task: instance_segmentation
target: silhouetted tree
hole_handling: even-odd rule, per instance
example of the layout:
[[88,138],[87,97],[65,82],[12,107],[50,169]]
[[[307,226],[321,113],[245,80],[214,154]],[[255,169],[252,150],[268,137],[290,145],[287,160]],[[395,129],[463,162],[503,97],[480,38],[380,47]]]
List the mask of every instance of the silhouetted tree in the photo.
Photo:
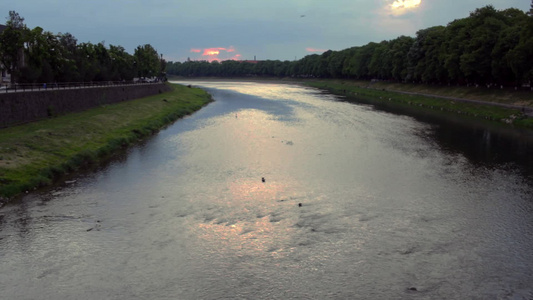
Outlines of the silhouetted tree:
[[23,49],[28,33],[28,31],[24,23],[24,18],[14,11],[9,11],[9,17],[7,18],[6,27],[0,35],[0,61],[11,75],[11,82],[14,83],[20,74],[20,69],[23,65]]

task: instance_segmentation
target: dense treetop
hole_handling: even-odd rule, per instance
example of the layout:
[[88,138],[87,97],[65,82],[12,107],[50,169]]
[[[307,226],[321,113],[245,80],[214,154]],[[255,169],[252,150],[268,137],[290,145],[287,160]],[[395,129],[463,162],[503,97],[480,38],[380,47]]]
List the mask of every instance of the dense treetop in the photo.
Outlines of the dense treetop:
[[12,82],[54,82],[128,80],[138,77],[159,76],[166,69],[169,74],[185,76],[261,76],[374,79],[446,84],[491,84],[514,85],[530,84],[533,80],[533,0],[532,7],[528,13],[514,8],[499,10],[490,5],[475,10],[466,18],[454,20],[445,26],[437,26],[419,30],[415,37],[401,36],[391,40],[371,43],[338,51],[327,51],[320,55],[313,54],[296,61],[286,61],[272,60],[252,62],[242,61],[194,61],[165,63],[154,48],[149,44],[138,46],[132,56],[122,46],[86,43],[78,43],[77,39],[69,33],[54,34],[39,27],[31,29],[27,28],[22,17],[13,11],[9,12],[5,28],[0,34],[0,63],[12,76]]
[[452,21],[446,26],[437,26],[419,30],[415,37],[401,36],[395,39],[378,43],[372,42],[365,45],[337,51],[327,51],[320,55],[313,54],[296,61],[285,61],[273,60],[253,62],[230,61],[214,62],[201,61],[171,62],[167,63],[167,73],[182,76],[260,76],[377,79],[427,83],[490,84],[514,85],[529,84],[533,81],[533,0],[532,9],[527,13],[515,8],[497,10],[491,5],[477,9],[470,13],[469,17]]
[[123,47],[112,45],[106,47],[104,41],[97,44],[87,43],[78,43],[77,39],[69,33],[61,33],[55,34],[43,30],[40,26],[32,29],[27,28],[22,17],[14,11],[10,11],[6,27],[0,34],[0,63],[11,75],[12,82],[27,83],[100,81],[128,81],[136,77],[147,77],[160,76],[164,68],[164,62],[153,47],[148,44],[137,47],[133,55],[127,53]]

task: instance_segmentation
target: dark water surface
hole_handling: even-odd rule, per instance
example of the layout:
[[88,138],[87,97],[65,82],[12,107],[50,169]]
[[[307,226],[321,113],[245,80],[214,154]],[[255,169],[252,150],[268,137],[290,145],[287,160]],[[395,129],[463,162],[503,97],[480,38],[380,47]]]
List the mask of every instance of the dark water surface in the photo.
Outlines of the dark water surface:
[[533,299],[533,144],[531,135],[421,116],[397,114],[367,105],[354,105],[316,90],[297,86],[260,83],[197,82],[210,90],[216,101],[195,114],[177,122],[143,144],[130,149],[127,155],[97,172],[81,177],[51,191],[29,194],[23,200],[0,209],[0,299]]

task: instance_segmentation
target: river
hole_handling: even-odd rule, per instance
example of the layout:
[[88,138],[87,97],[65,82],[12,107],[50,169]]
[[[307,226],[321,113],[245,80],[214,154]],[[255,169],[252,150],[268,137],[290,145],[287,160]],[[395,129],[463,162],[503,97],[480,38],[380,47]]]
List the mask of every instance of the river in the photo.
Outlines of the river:
[[533,299],[533,138],[530,133],[399,111],[392,108],[350,103],[341,98],[310,88],[285,83],[215,82],[186,82],[207,89],[216,101],[196,113],[177,122],[96,171],[81,175],[48,190],[30,193],[0,209],[0,283],[2,299]]

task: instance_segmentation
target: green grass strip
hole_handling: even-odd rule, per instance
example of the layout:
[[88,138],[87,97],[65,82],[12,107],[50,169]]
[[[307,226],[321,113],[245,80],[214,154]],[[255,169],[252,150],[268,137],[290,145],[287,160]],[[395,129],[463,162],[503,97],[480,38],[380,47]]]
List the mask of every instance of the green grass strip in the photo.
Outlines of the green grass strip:
[[[339,81],[325,81],[317,80],[315,81],[303,81],[302,83],[306,85],[326,90],[334,94],[347,96],[350,101],[357,102],[358,99],[373,103],[385,102],[408,106],[414,106],[423,109],[432,110],[488,120],[500,122],[517,127],[533,129],[533,119],[525,117],[521,110],[488,105],[455,101],[441,98],[418,95],[409,95],[386,90],[383,85],[378,88],[376,86],[372,88],[367,88],[368,84],[359,82],[351,83]],[[420,92],[411,89],[410,92]],[[447,96],[457,96],[452,94]]]
[[49,119],[8,128],[0,129],[0,205],[8,198],[29,190],[49,185],[65,174],[92,165],[97,164],[107,159],[118,150],[126,147],[156,132],[163,127],[179,118],[192,113],[212,101],[211,96],[203,90],[179,85],[172,85],[172,91],[152,96],[111,105],[106,105],[78,113],[73,113]]

